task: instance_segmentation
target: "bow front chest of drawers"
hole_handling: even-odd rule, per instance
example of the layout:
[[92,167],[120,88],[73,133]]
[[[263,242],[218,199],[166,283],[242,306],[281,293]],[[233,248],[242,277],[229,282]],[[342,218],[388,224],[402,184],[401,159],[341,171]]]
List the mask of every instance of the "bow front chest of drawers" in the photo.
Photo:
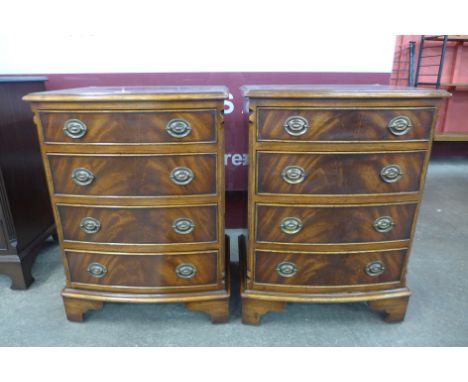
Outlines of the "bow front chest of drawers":
[[240,238],[242,279],[243,323],[258,324],[265,312],[282,310],[288,302],[311,302],[324,303],[365,301],[372,309],[384,311],[388,321],[400,321],[404,319],[410,292],[406,285],[405,277],[431,145],[434,124],[441,98],[450,95],[444,91],[377,86],[246,86],[242,88],[245,97],[249,126],[249,195],[248,242]]
[[68,320],[81,321],[86,310],[100,309],[104,302],[124,302],[147,303],[172,302],[185,303],[189,309],[209,313],[213,322],[225,322],[228,317],[229,288],[226,273],[229,249],[224,236],[224,170],[223,111],[227,90],[223,87],[140,87],[112,88],[83,88],[29,94],[24,99],[31,103],[41,143],[42,152],[65,266],[66,286],[62,293]]

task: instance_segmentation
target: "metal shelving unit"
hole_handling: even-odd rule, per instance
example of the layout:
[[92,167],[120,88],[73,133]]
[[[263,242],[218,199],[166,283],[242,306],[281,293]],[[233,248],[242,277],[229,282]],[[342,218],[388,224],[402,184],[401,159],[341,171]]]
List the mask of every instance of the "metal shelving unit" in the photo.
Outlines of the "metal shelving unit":
[[[468,91],[468,83],[452,83],[454,82],[445,83],[441,83],[445,59],[448,42],[454,42],[459,45],[462,45],[468,41],[468,35],[438,35],[434,36],[422,35],[421,37],[419,54],[416,69],[416,73],[415,86],[425,85],[426,86],[434,86],[437,88],[466,88]],[[420,69],[426,67],[434,67],[436,73],[422,74]],[[426,63],[426,58],[436,58],[440,58],[438,63]],[[440,45],[436,45],[432,44],[428,46],[425,42],[428,41],[440,42]],[[421,77],[426,77],[435,78],[435,81],[421,80]]]
[[[468,43],[468,35],[421,35],[420,46],[416,70],[414,86],[443,88],[452,93],[456,91],[468,91],[468,83],[461,83],[454,81],[454,72],[452,69],[447,82],[447,75],[444,76],[446,81],[442,83],[442,79],[444,72],[444,68],[447,50],[450,42],[452,46],[458,47]],[[468,141],[468,133],[441,133],[434,136],[434,141]]]

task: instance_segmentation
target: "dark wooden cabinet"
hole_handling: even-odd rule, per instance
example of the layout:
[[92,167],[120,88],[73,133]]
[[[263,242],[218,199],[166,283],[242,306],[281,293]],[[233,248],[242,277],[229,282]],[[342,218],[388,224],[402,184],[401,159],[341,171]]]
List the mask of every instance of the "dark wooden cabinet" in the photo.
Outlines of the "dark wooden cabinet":
[[37,133],[32,119],[33,115],[28,105],[22,100],[23,96],[31,92],[44,90],[45,77],[0,77],[0,273],[8,276],[12,279],[11,289],[26,289],[33,281],[31,270],[37,254],[44,240],[54,232],[54,223],[41,156]]
[[229,284],[228,280],[229,244],[224,235],[224,152],[223,111],[228,92],[225,87],[119,87],[115,88],[85,88],[29,94],[25,99],[32,104],[40,139],[65,267],[66,286],[62,293],[68,320],[81,321],[87,309],[101,309],[104,302],[162,303],[167,302],[185,303],[188,309],[207,312],[215,323],[228,321]]
[[441,98],[450,95],[444,91],[376,86],[244,86],[243,91],[247,103],[249,130],[249,173],[248,240],[240,237],[243,313],[243,323],[259,324],[262,315],[270,311],[280,311],[289,302],[307,302],[328,303],[365,301],[373,309],[384,311],[388,321],[403,321],[410,294],[405,278],[430,151],[434,125]]

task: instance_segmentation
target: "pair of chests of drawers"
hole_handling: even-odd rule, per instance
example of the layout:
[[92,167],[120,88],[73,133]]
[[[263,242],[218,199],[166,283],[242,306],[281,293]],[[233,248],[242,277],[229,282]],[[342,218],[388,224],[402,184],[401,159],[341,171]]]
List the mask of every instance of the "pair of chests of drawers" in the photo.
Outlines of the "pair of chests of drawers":
[[376,285],[380,283],[398,283],[402,281],[421,188],[435,110],[431,107],[406,107],[400,104],[371,107],[350,105],[329,107],[287,106],[272,106],[259,101],[253,103],[250,119],[253,127],[250,137],[250,152],[253,157],[250,178],[253,184],[251,191],[251,248],[248,261],[249,275],[255,288],[267,290],[291,286],[309,288]]
[[97,287],[113,290],[132,287],[151,292],[164,288],[177,287],[177,291],[182,291],[183,287],[212,287],[221,284],[224,274],[222,270],[224,245],[220,242],[224,226],[222,220],[223,182],[216,181],[223,172],[220,168],[219,109],[208,109],[196,110],[118,110],[93,112],[83,110],[55,112],[43,111],[39,114],[47,168],[65,254],[67,275],[72,287]]

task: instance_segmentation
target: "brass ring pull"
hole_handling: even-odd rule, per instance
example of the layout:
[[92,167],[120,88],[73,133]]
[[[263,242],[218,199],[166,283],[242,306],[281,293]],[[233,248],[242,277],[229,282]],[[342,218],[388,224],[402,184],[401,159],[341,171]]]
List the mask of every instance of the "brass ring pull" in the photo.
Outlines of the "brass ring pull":
[[390,216],[383,216],[376,219],[373,224],[374,229],[379,232],[383,233],[391,231],[395,225],[395,224],[393,220]]
[[380,261],[375,261],[368,263],[365,270],[368,275],[374,277],[381,275],[385,272],[386,269],[384,263]]
[[89,170],[85,168],[76,168],[75,170],[74,168],[72,175],[72,179],[77,185],[82,186],[86,186],[90,184],[94,181],[95,177],[93,173]]
[[87,271],[90,275],[96,278],[103,278],[107,273],[107,267],[100,263],[90,263],[88,266]]
[[70,119],[65,122],[64,125],[63,129],[65,134],[69,137],[73,139],[79,139],[83,137],[86,133],[87,131],[87,127],[85,123],[77,119]]
[[175,272],[176,272],[177,277],[185,279],[189,279],[194,277],[197,273],[197,269],[194,265],[189,263],[184,263],[186,264],[179,264],[176,268]]
[[191,219],[187,218],[179,218],[174,221],[174,222],[172,226],[173,229],[176,233],[181,234],[188,234],[194,231],[195,227],[195,225]]
[[280,225],[281,230],[285,233],[290,235],[298,233],[303,227],[303,223],[302,222],[299,218],[292,217],[288,217],[284,219],[283,219]]
[[167,133],[173,137],[178,138],[183,138],[187,136],[191,133],[192,129],[190,123],[187,121],[183,119],[172,119],[167,123],[166,128]]
[[82,231],[88,234],[94,234],[98,232],[101,228],[101,223],[97,219],[90,217],[86,217],[82,219],[80,223],[80,227]]
[[412,127],[412,125],[411,121],[408,117],[404,116],[397,116],[392,119],[388,124],[388,128],[393,135],[399,136],[404,135],[408,133]]
[[170,176],[172,182],[178,185],[186,185],[192,182],[194,178],[194,174],[192,170],[186,167],[176,167],[171,171]]
[[277,266],[276,270],[279,275],[283,277],[291,277],[295,275],[298,271],[298,270],[295,264],[291,262],[282,262]]
[[285,122],[283,126],[285,131],[290,135],[293,136],[300,136],[304,134],[305,134],[308,129],[309,125],[308,121],[304,118],[300,116],[290,116]]
[[404,174],[400,167],[400,166],[393,164],[392,165],[388,165],[383,168],[382,169],[380,173],[381,178],[384,182],[389,183],[394,183],[398,181],[403,175]]
[[305,172],[303,168],[298,166],[288,166],[283,169],[283,170],[281,174],[282,179],[287,183],[292,184],[297,184],[303,182],[305,178]]

